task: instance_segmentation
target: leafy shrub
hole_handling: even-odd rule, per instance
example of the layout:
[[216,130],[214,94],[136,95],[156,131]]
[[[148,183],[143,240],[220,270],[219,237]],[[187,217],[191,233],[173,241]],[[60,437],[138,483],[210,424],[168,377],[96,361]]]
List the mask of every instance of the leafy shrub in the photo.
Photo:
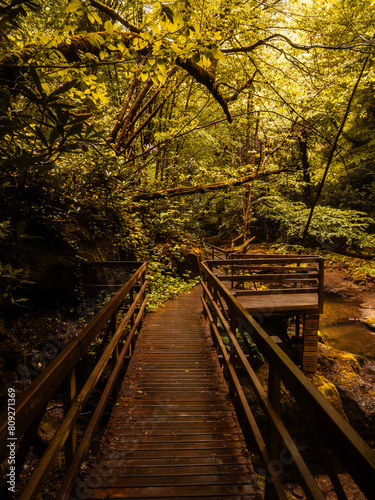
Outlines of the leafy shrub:
[[[367,233],[375,226],[375,221],[365,213],[353,210],[342,210],[326,206],[315,206],[315,208],[308,232],[311,243],[330,250],[349,248],[360,250],[365,250],[370,253],[375,252],[375,235]],[[303,202],[290,202],[278,196],[270,196],[259,199],[256,215],[266,230],[267,234],[282,240],[287,243],[296,244],[301,240],[310,211]]]
[[183,277],[176,275],[169,267],[157,260],[151,260],[148,264],[147,278],[148,282],[148,302],[147,309],[150,311],[156,309],[169,299],[173,298],[182,293],[186,293],[193,287],[199,283],[200,278],[190,278],[190,273],[186,273]]

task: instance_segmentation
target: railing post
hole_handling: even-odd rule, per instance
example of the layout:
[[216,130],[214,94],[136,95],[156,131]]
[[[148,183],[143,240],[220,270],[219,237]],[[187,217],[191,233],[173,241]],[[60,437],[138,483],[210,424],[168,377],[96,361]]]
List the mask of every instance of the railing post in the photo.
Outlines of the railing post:
[[[135,346],[136,338],[135,334],[134,334],[129,351],[129,355],[132,356]],[[134,289],[133,287],[130,293],[130,303],[132,304],[134,300]],[[131,321],[131,327],[133,327],[135,320],[136,311],[135,311],[132,316]],[[143,286],[143,282],[141,278],[140,283],[141,288]]]
[[[230,318],[229,316],[230,324],[230,329],[235,337],[236,337],[237,324],[237,318],[235,312],[232,308],[231,309],[230,307],[229,312]],[[237,356],[235,355],[235,351],[234,346],[231,340],[230,341],[230,353],[229,351],[230,360],[234,368],[235,368],[237,360]],[[229,391],[230,397],[234,400],[235,393],[235,389],[234,385],[230,382],[229,383]]]
[[[112,337],[114,336],[118,326],[118,310],[116,310],[112,315],[110,319],[109,328],[109,332]],[[113,369],[116,365],[118,360],[119,355],[118,344],[116,344],[115,348],[112,355],[112,361]],[[117,395],[119,391],[120,387],[119,381],[117,378],[116,380],[113,391],[114,395]]]
[[300,336],[300,324],[301,318],[299,314],[296,315],[295,324],[295,336],[297,340]]
[[[66,415],[70,409],[72,404],[75,399],[76,395],[76,376],[75,365],[71,370],[67,376],[64,381],[63,388],[63,403],[64,415]],[[65,465],[67,469],[71,462],[76,451],[77,445],[77,426],[75,423],[66,440],[65,445]]]
[[305,371],[314,373],[317,369],[318,345],[319,314],[307,312],[304,317],[302,353],[302,369]]
[[[208,296],[206,291],[204,287],[203,288],[202,286],[203,290],[202,296],[204,301],[207,305],[208,307]],[[208,286],[208,284],[207,277],[205,273],[202,268],[202,281],[204,285]],[[206,322],[208,319],[208,315],[206,310],[204,306],[203,308],[203,312]],[[212,336],[212,331],[211,324],[210,326],[210,332]]]
[[319,313],[322,314],[323,312],[323,307],[324,279],[324,259],[320,260],[319,261],[319,274],[318,295],[319,309]]
[[[217,304],[218,302],[218,293],[216,288],[212,286],[211,290],[210,291],[212,295],[213,299]],[[216,311],[214,307],[213,306],[212,315],[215,326],[216,327],[218,327],[218,323],[217,325],[218,320],[218,316]]]
[[109,332],[112,337],[115,333],[117,329],[117,315],[118,311],[116,310],[112,315],[110,319],[109,328]]
[[[129,292],[129,306],[131,306],[134,300],[134,288],[133,286]],[[130,322],[131,326],[135,325],[134,324],[135,318],[135,313],[133,313],[131,317]],[[140,283],[140,286],[142,286],[142,283]]]
[[[280,412],[280,379],[273,367],[269,364],[268,389],[268,397],[275,411],[279,414]],[[276,430],[271,422],[269,425],[268,447],[269,455],[271,460],[267,468],[272,468],[274,463],[278,463],[279,455],[279,449],[278,436]],[[265,488],[265,500],[273,500],[278,498],[272,484],[266,481]],[[269,470],[268,478],[278,471]]]

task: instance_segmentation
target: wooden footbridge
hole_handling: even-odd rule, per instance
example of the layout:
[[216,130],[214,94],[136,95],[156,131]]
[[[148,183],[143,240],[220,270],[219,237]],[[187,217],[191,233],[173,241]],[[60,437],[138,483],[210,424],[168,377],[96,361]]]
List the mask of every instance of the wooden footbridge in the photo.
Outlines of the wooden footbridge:
[[[30,376],[30,384],[17,400],[14,435],[6,412],[0,419],[0,448],[5,480],[1,498],[77,500],[82,498],[133,499],[286,499],[287,482],[299,483],[308,499],[324,499],[314,477],[314,466],[310,460],[313,453],[320,453],[321,458],[314,461],[323,464],[339,500],[348,498],[340,480],[340,473],[347,472],[358,487],[358,498],[374,499],[375,453],[339,413],[332,408],[286,353],[279,338],[266,332],[238,299],[241,290],[248,299],[255,287],[242,283],[267,282],[267,287],[256,287],[256,291],[280,290],[280,280],[285,289],[311,288],[298,294],[320,293],[312,285],[319,277],[314,269],[282,271],[299,274],[282,279],[264,262],[247,262],[241,257],[242,262],[223,259],[201,263],[203,283],[189,293],[171,301],[158,311],[144,315],[146,304],[146,264],[138,262],[91,263],[101,281],[105,275],[121,277],[125,284],[107,285],[91,282],[89,288],[102,298],[105,294],[111,297],[75,339],[66,346],[32,382],[32,371],[23,366],[20,373],[25,380]],[[38,458],[35,449],[35,437],[51,402],[62,397],[64,402],[64,417],[44,453]],[[306,432],[312,436],[308,446],[299,443],[283,420],[283,401],[280,397],[281,383],[299,407],[305,422]],[[252,364],[255,353],[260,353],[268,364],[268,383],[265,387],[257,377]],[[96,453],[89,446],[103,425],[103,413],[112,411]],[[298,315],[319,313],[319,297],[316,307],[298,311]],[[9,461],[9,443],[15,443],[17,451],[14,462]],[[96,353],[96,360],[89,371],[83,369]],[[302,327],[301,338],[309,336]],[[274,295],[295,295],[277,291]],[[271,288],[276,278],[279,287]],[[286,263],[276,262],[279,268]]]

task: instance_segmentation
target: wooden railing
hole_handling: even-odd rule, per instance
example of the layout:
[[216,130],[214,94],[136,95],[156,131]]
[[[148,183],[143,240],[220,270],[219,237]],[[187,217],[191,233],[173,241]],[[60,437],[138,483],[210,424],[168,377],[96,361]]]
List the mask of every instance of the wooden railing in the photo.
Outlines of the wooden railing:
[[138,269],[141,263],[138,261],[82,261],[81,266],[81,289],[83,294],[100,300],[101,295],[109,292],[112,293],[119,290]]
[[222,249],[222,248],[204,242],[203,245],[203,251],[205,256],[205,260],[212,259],[210,260],[221,259],[226,259],[230,256],[229,255],[233,253],[232,251]]
[[237,289],[234,293],[239,296],[253,296],[285,294],[297,294],[316,293],[318,298],[319,312],[323,313],[324,271],[324,257],[309,255],[289,255],[285,256],[274,254],[229,254],[227,260],[209,260],[205,263],[212,271],[214,267],[226,270],[226,275],[217,276],[222,281],[232,282],[232,288],[235,282]]
[[[138,268],[104,306],[82,330],[79,335],[66,346],[27,388],[16,401],[15,428],[15,438],[19,445],[15,460],[16,468],[15,474],[18,476],[22,469],[49,402],[63,391],[64,407],[64,418],[31,476],[19,496],[21,500],[30,500],[36,498],[43,485],[48,474],[55,464],[60,452],[64,449],[66,473],[62,484],[56,498],[65,498],[72,486],[110,396],[114,388],[125,359],[130,356],[143,318],[146,304],[146,263],[131,263]],[[101,340],[100,352],[93,368],[85,380],[76,379],[76,370],[92,344],[99,339],[99,335]],[[95,404],[95,409],[80,441],[77,436],[77,421],[94,390],[100,388],[100,399]],[[0,462],[7,458],[9,438],[7,412],[0,417]],[[112,267],[117,263],[96,263],[93,265]],[[8,489],[6,483],[1,498],[7,498]],[[111,293],[108,283],[104,288],[105,293]]]
[[[251,446],[255,445],[266,469],[266,498],[286,499],[283,483],[283,472],[291,465],[307,497],[315,500],[324,498],[303,455],[281,417],[282,409],[280,397],[281,381],[299,406],[306,422],[306,430],[312,434],[312,441],[316,445],[339,500],[347,498],[335,468],[334,456],[351,476],[368,499],[374,499],[375,453],[341,415],[334,409],[277,344],[277,339],[271,337],[265,332],[240,303],[211,271],[205,262],[201,264],[204,294],[202,299],[206,318],[209,323],[214,343],[221,357],[233,400],[245,435]],[[268,394],[263,387],[248,360],[248,353],[254,351],[252,342],[269,364]],[[252,390],[258,401],[263,413],[269,424],[269,431],[266,435],[261,431],[244,392],[244,380]],[[229,340],[229,353],[224,343],[222,334]]]

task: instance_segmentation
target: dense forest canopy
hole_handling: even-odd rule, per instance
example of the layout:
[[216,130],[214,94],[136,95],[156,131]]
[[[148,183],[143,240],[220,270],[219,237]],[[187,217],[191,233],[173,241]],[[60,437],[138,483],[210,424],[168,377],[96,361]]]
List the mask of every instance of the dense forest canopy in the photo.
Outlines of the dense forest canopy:
[[[91,237],[103,219],[113,233],[113,241],[131,255],[145,256],[163,234],[175,237],[186,232],[197,235],[245,239],[255,234],[262,239],[281,239],[296,244],[300,243],[310,213],[307,243],[374,254],[375,178],[374,130],[375,126],[374,65],[375,3],[356,0],[268,0],[176,0],[171,2],[116,0],[57,0],[52,4],[44,0],[0,0],[0,239],[9,242],[39,234],[34,221],[61,233],[72,246],[76,241],[61,230],[61,222],[75,221],[83,212],[89,215]],[[15,271],[1,254],[3,277]]]

